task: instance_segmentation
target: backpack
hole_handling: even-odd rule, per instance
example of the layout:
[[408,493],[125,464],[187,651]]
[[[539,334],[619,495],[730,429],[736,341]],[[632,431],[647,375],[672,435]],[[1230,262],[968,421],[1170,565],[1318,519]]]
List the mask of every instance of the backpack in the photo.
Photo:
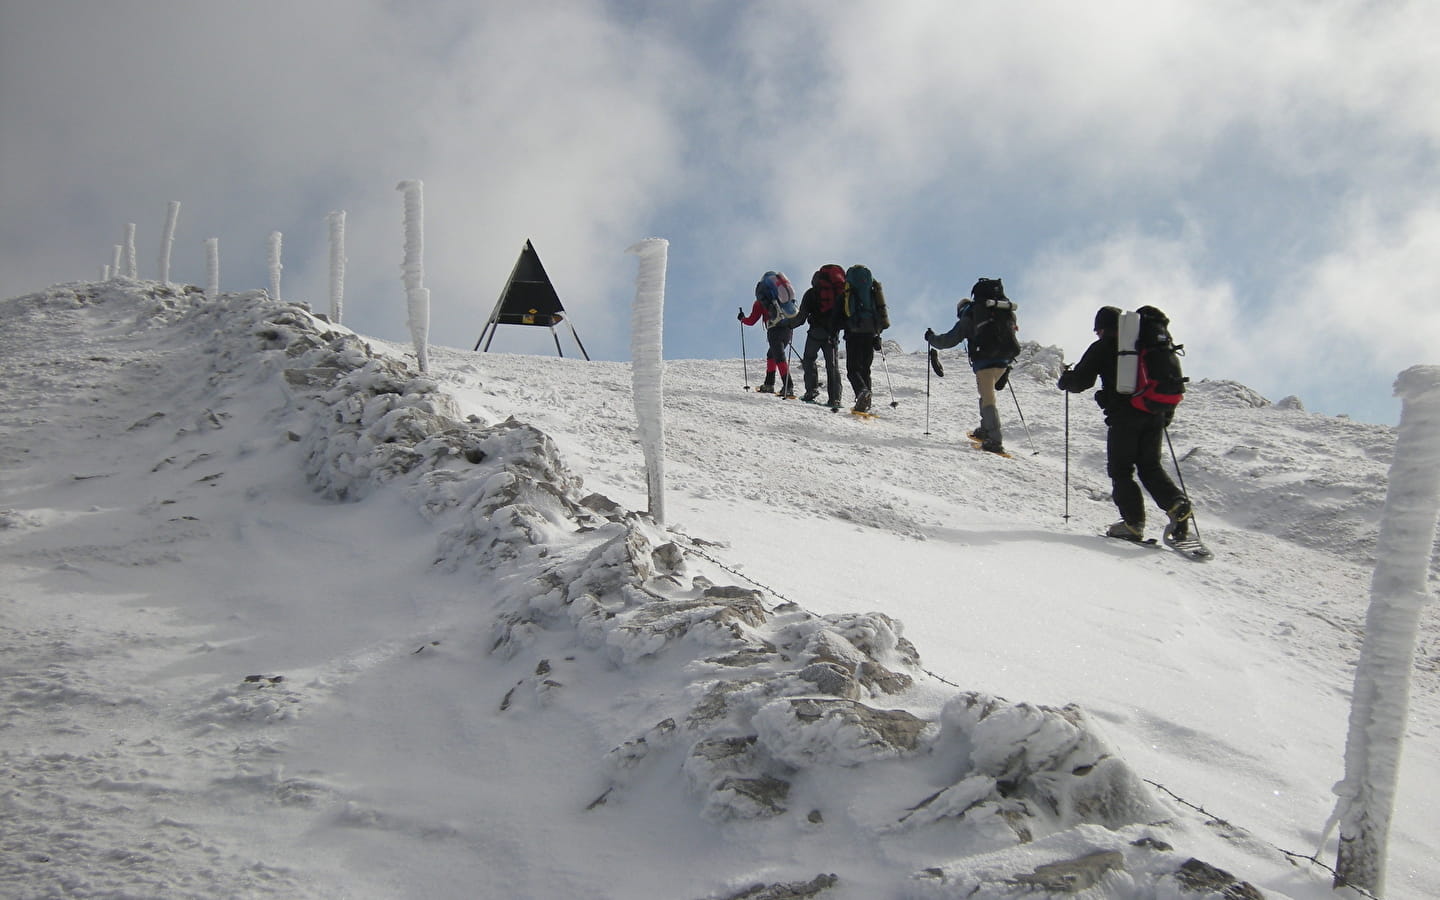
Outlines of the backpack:
[[833,319],[838,302],[842,300],[846,281],[845,272],[841,266],[834,264],[827,264],[816,271],[812,277],[812,286],[817,292],[817,310],[823,322],[829,322]]
[[782,272],[768,271],[756,285],[756,298],[762,302],[766,311],[766,325],[767,329],[781,321],[795,316],[798,311],[798,305],[795,299],[793,288],[787,277]]
[[972,288],[969,306],[973,324],[972,336],[968,339],[969,355],[972,361],[996,361],[1009,365],[1020,353],[1021,348],[1017,337],[1018,325],[1014,311],[1018,306],[1006,297],[1001,279],[980,278]]
[[1184,346],[1175,344],[1168,330],[1169,321],[1163,312],[1153,306],[1144,306],[1133,312],[1122,312],[1119,320],[1116,391],[1129,397],[1131,405],[1140,412],[1153,413],[1171,411],[1181,402],[1188,378],[1183,375],[1179,358],[1184,355]]
[[882,285],[874,280],[871,271],[863,265],[852,265],[845,273],[844,314],[844,327],[849,332],[878,334],[890,325],[884,306]]

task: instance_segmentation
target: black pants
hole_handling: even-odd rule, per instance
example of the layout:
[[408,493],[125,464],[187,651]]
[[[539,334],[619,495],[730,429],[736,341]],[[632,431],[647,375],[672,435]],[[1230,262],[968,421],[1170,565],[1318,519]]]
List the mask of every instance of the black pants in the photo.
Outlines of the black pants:
[[1123,519],[1133,525],[1143,525],[1146,515],[1140,484],[1159,507],[1168,511],[1183,495],[1164,469],[1161,452],[1168,414],[1130,414],[1124,410],[1107,415],[1107,471],[1112,483],[1112,497]]
[[847,357],[847,378],[857,398],[863,392],[872,390],[871,372],[875,350],[874,346],[875,334],[847,334],[845,338]]
[[818,377],[817,356],[823,353],[826,370],[827,397],[830,403],[838,403],[842,394],[837,357],[837,337],[822,330],[811,327],[808,332],[802,357],[805,390],[808,395],[818,392]]

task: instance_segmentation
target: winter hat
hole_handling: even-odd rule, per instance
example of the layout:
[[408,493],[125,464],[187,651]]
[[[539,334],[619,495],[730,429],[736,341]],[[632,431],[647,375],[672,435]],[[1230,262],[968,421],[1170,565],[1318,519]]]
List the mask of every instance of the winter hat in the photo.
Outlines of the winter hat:
[[1093,331],[1115,331],[1118,327],[1118,322],[1121,311],[1118,307],[1104,306],[1099,309],[1095,315]]

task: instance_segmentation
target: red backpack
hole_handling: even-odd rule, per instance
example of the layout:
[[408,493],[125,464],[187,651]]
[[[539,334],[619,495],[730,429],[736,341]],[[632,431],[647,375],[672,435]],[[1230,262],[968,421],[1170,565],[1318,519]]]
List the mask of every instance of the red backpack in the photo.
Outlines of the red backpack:
[[812,277],[812,285],[817,291],[818,301],[818,312],[827,317],[833,314],[837,303],[842,299],[845,282],[845,270],[837,264],[826,264],[816,271]]

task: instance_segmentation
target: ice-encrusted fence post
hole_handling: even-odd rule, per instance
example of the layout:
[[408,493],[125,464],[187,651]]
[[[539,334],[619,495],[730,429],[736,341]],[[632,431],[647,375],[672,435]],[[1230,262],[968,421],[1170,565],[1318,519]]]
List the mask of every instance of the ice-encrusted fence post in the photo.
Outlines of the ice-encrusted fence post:
[[283,236],[280,231],[274,231],[269,235],[267,260],[269,268],[270,286],[271,299],[279,301],[281,297],[282,252]]
[[113,246],[113,252],[112,263],[110,267],[110,278],[118,278],[123,276],[122,263],[123,247],[120,243]]
[[636,294],[632,313],[631,346],[633,390],[639,437],[646,468],[650,515],[660,525],[665,525],[664,494],[663,354],[663,315],[665,280],[668,254],[668,240],[650,237],[633,245],[627,251],[639,255]]
[[219,266],[219,238],[212,237],[205,240],[207,281],[206,298],[212,303],[218,300],[220,283]]
[[127,223],[125,230],[125,264],[124,271],[125,277],[133,280],[138,278],[138,272],[136,252],[136,223]]
[[340,325],[343,308],[344,275],[346,262],[345,251],[345,226],[346,214],[344,210],[333,211],[328,216],[329,238],[330,286],[330,301],[329,316],[333,323]]
[[406,291],[409,326],[412,336],[421,373],[428,372],[429,291],[423,287],[424,274],[423,261],[423,182],[419,180],[407,180],[399,183],[396,188],[404,193],[405,253],[401,268]]
[[1440,366],[1415,366],[1400,373],[1395,384],[1395,395],[1402,397],[1402,410],[1381,521],[1364,638],[1356,671],[1346,747],[1344,779],[1334,787],[1339,799],[1331,824],[1340,822],[1335,887],[1355,886],[1379,897],[1383,893],[1388,837],[1393,811],[1421,610],[1430,598],[1427,582],[1440,508]]
[[177,201],[169,201],[167,209],[167,215],[162,235],[161,248],[159,259],[159,281],[167,286],[170,282],[170,274],[172,253],[175,233],[181,204]]

